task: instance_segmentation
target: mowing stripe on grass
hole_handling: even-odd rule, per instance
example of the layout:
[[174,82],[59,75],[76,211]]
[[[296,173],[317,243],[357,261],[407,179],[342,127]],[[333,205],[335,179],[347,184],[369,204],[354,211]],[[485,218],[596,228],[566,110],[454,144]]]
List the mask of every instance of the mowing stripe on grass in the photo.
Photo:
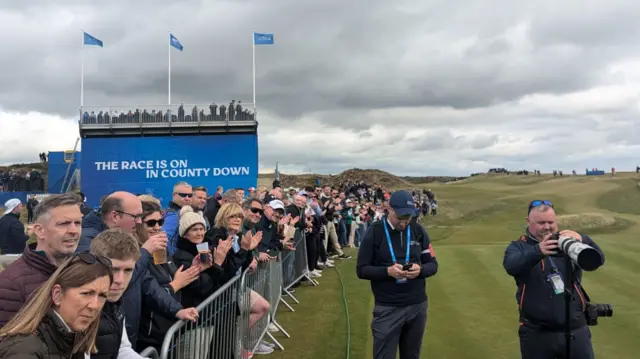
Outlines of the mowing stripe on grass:
[[[500,267],[501,259],[499,252],[475,248],[471,249],[448,249],[439,251],[440,273],[430,281],[428,291],[432,299],[431,312],[433,314],[430,322],[431,330],[427,335],[427,340],[435,350],[428,352],[443,358],[456,357],[473,359],[510,357],[517,353],[517,314],[507,315],[515,310],[514,287],[505,279]],[[501,345],[495,345],[494,338],[501,337]],[[491,322],[491,329],[487,330],[487,322]],[[459,343],[466,343],[463,348]]]

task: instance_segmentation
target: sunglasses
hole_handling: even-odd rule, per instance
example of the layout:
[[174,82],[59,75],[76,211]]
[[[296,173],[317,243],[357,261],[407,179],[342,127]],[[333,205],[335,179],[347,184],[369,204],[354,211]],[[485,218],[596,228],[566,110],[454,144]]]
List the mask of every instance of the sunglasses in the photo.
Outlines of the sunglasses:
[[108,258],[101,256],[97,256],[92,254],[88,252],[82,252],[74,255],[73,259],[68,263],[70,264],[76,262],[74,258],[78,258],[86,264],[91,265],[99,263],[110,269],[112,266],[112,261]]
[[163,218],[158,220],[153,219],[145,221],[146,226],[149,227],[154,227],[157,225],[161,227],[162,227],[164,223],[164,219]]
[[528,207],[528,213],[530,213],[532,209],[539,206],[544,205],[551,206],[549,207],[553,208],[553,204],[550,201],[546,200],[535,200],[531,201]]
[[185,198],[190,198],[194,195],[191,193],[177,193],[180,197]]
[[250,208],[250,211],[254,214],[263,214],[263,209],[257,208]]

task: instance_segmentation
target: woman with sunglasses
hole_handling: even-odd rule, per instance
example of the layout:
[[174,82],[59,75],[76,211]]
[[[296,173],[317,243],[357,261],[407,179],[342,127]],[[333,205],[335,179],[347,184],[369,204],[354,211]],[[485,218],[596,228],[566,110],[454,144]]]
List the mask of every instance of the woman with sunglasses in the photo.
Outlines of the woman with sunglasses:
[[25,358],[73,359],[88,358],[90,354],[97,352],[95,343],[101,311],[105,303],[112,280],[111,261],[102,257],[96,257],[89,253],[80,253],[69,259],[58,268],[54,273],[29,299],[17,314],[0,331],[0,358]]
[[[196,280],[200,274],[200,270],[198,266],[192,264],[191,268],[185,269],[183,265],[178,268],[174,262],[172,257],[165,253],[166,257],[165,263],[155,264],[150,261],[148,271],[157,280],[158,284],[164,288],[179,302],[181,302],[181,290]],[[166,317],[148,307],[143,306],[138,336],[137,348],[145,348],[151,346],[155,348],[159,353],[161,348],[164,337],[168,330],[175,322],[175,318]],[[164,222],[160,205],[154,200],[142,201],[142,223],[137,225],[137,235],[139,244],[142,247],[148,239],[161,233]]]

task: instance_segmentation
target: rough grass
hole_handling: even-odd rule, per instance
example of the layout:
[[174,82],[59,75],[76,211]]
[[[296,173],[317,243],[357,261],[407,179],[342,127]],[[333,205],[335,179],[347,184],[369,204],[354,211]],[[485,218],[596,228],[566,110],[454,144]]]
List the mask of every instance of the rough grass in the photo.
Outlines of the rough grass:
[[[428,327],[423,344],[422,358],[439,359],[519,358],[517,313],[514,280],[506,274],[502,266],[502,259],[506,245],[523,232],[527,204],[533,198],[544,198],[552,201],[560,214],[561,228],[579,230],[591,235],[603,249],[607,258],[606,266],[584,275],[584,284],[594,302],[614,304],[614,317],[601,319],[598,326],[592,328],[596,357],[603,359],[633,359],[637,357],[637,334],[640,330],[640,310],[636,305],[640,294],[640,240],[637,234],[640,217],[638,200],[619,201],[637,195],[623,190],[639,191],[635,174],[618,175],[614,178],[607,176],[595,178],[577,177],[524,179],[513,176],[480,176],[453,184],[428,184],[438,195],[440,215],[427,218],[425,223],[433,241],[440,265],[440,272],[428,281],[429,308]],[[292,334],[292,339],[281,339],[286,351],[272,354],[285,359],[303,358],[324,359],[346,358],[346,317],[342,302],[340,282],[336,270],[325,270],[319,287],[302,286],[294,293],[302,303],[293,305],[297,312],[291,313],[281,305],[277,320]],[[355,278],[355,259],[343,262],[339,270],[342,275],[347,296],[351,329],[349,357],[355,359],[371,358],[371,311],[373,306],[369,283]]]

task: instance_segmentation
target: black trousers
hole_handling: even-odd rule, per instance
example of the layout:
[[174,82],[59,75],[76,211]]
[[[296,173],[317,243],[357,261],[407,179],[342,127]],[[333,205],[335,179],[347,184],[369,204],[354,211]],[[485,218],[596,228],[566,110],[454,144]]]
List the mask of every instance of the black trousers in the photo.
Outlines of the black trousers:
[[[521,326],[518,333],[520,338],[520,344],[522,359],[564,359],[566,351],[566,339],[563,331],[547,331],[525,326]],[[591,341],[591,333],[587,325],[572,331],[571,350],[571,359],[595,359]]]
[[312,234],[307,234],[305,239],[307,247],[307,252],[308,268],[310,272],[316,269],[318,256],[318,248],[317,243],[316,236]]
[[326,249],[324,245],[324,233],[320,235],[316,236],[316,242],[318,250],[318,256],[317,256],[320,260],[323,263],[327,261],[327,254]]
[[399,351],[400,359],[419,359],[422,347],[423,338],[426,328],[428,303],[426,302],[402,307],[395,307],[375,305],[371,325],[373,340],[373,359],[396,359],[396,352]]

